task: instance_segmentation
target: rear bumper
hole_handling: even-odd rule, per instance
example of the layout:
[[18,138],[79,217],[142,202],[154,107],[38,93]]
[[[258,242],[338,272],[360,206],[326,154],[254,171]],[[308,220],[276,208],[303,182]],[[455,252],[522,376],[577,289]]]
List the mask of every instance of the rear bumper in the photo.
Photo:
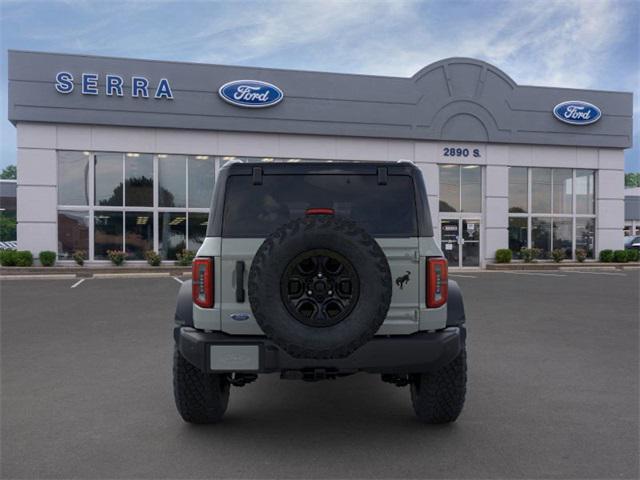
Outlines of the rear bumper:
[[[449,363],[457,356],[464,345],[467,330],[463,326],[447,328],[436,332],[421,332],[410,335],[376,337],[345,358],[324,360],[297,358],[293,357],[264,336],[233,336],[218,332],[207,333],[188,327],[175,327],[174,337],[182,356],[199,369],[206,372],[218,372],[225,371],[267,373],[289,371],[323,370],[336,374],[362,371],[371,373],[402,374],[433,371]],[[237,359],[239,368],[216,368],[213,352],[223,350],[220,346],[230,353],[231,362]]]

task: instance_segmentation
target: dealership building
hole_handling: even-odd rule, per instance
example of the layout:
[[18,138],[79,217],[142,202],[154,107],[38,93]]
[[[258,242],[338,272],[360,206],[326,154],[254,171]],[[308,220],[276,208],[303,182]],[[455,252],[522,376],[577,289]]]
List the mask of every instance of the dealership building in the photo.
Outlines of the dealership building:
[[592,258],[602,249],[622,249],[625,220],[624,189],[624,152],[632,143],[632,93],[518,85],[509,75],[491,64],[468,58],[448,58],[426,66],[408,78],[185,63],[19,51],[8,52],[9,92],[9,120],[17,127],[17,240],[19,249],[58,251],[60,260],[69,259],[75,250],[85,250],[90,261],[105,261],[109,249],[126,250],[130,260],[143,260],[146,250],[156,250],[169,261],[183,248],[197,249],[204,237],[213,186],[219,171],[227,161],[248,159],[267,162],[342,161],[413,161],[422,171],[426,182],[434,231],[452,266],[481,267],[492,261],[498,248],[511,248],[517,257],[521,247],[538,247],[547,258],[553,249],[563,249],[570,259],[577,249],[585,249]]

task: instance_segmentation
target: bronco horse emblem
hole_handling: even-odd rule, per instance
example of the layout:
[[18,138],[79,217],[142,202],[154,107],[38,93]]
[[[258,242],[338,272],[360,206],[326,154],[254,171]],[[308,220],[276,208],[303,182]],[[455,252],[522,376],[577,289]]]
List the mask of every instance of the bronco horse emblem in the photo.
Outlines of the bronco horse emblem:
[[410,271],[406,271],[406,274],[397,278],[395,281],[396,285],[401,289],[403,289],[403,286],[409,282],[410,280]]

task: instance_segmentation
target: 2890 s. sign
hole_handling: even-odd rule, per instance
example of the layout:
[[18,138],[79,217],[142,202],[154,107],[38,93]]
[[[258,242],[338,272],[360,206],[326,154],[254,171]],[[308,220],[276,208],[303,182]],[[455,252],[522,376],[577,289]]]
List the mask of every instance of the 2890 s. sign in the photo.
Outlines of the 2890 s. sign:
[[266,82],[255,80],[237,80],[226,83],[220,87],[218,92],[221,98],[225,101],[236,106],[250,108],[261,108],[273,106],[280,102],[284,97],[282,90],[276,86]]
[[590,103],[582,101],[573,100],[563,102],[555,106],[553,110],[553,113],[557,119],[565,123],[576,125],[586,125],[594,123],[600,119],[601,115],[601,110],[596,106]]

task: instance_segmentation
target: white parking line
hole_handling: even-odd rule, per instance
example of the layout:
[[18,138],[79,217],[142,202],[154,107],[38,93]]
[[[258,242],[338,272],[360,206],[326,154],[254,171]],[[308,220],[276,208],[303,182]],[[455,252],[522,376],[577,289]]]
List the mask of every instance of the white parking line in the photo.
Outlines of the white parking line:
[[528,272],[523,272],[508,271],[504,271],[499,273],[522,275],[543,276],[564,277],[567,275],[563,274],[546,273]]
[[449,274],[449,277],[454,277],[471,278],[477,278],[476,276],[468,275],[453,274]]
[[75,288],[85,281],[86,279],[87,278],[83,278],[79,280],[70,287],[71,288]]
[[178,282],[178,283],[182,284],[184,282],[178,278],[174,276],[172,278]]
[[626,276],[626,274],[622,273],[603,272],[589,271],[585,271],[571,270],[571,273],[589,274],[596,275],[603,275],[622,276]]

